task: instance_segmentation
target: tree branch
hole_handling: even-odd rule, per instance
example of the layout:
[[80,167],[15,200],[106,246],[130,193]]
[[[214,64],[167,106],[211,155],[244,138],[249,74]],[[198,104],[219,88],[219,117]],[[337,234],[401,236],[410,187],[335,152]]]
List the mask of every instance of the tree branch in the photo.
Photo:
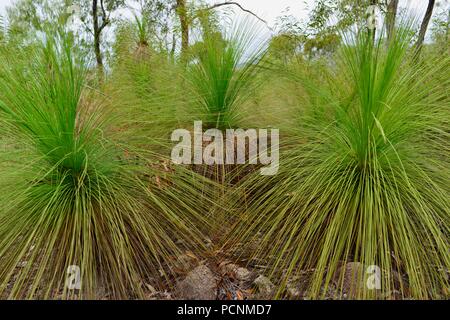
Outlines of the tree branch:
[[85,30],[91,34],[93,37],[94,35],[94,33],[85,21],[82,21],[82,23],[84,26]]
[[100,3],[103,16],[106,17],[106,12],[104,6],[104,1],[102,0],[100,0]]
[[102,24],[99,28],[100,33],[109,23],[109,14],[107,17],[106,12],[106,11],[104,7],[104,1],[102,0],[100,0],[100,4],[102,12],[103,19],[102,20]]
[[210,6],[203,9],[201,10],[210,10],[224,6],[229,5],[234,5],[238,7],[241,10],[257,18],[257,19],[265,24],[271,29],[268,25],[267,21],[259,17],[258,15],[251,11],[242,7],[243,6],[238,3],[233,1],[228,1],[226,2],[214,4]]

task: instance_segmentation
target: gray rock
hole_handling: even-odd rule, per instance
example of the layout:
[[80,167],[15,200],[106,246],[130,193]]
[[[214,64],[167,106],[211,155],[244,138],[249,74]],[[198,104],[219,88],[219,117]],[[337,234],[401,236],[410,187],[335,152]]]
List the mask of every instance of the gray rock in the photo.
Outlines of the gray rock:
[[177,295],[180,299],[191,300],[212,300],[216,299],[217,293],[217,285],[216,280],[213,273],[208,267],[204,265],[200,265],[189,273],[184,280],[178,282],[176,289]]
[[255,279],[253,283],[258,290],[258,294],[257,298],[266,299],[270,298],[273,295],[275,287],[271,281],[266,277],[262,275],[260,275]]
[[249,281],[251,278],[252,274],[249,270],[245,268],[240,267],[235,270],[235,276],[237,280],[244,282]]
[[219,265],[219,269],[222,274],[223,275],[234,276],[236,271],[236,270],[240,267],[235,264],[228,262],[230,261],[225,261]]
[[246,281],[250,280],[252,273],[248,269],[244,268],[232,263],[227,262],[226,260],[225,262],[219,265],[219,269],[222,274],[225,275],[231,276],[237,280],[242,281]]

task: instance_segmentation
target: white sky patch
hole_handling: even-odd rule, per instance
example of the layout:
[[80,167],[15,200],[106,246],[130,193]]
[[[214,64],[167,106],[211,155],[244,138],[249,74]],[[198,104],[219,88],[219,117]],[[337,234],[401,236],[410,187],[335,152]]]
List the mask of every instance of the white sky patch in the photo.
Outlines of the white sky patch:
[[9,6],[12,2],[12,0],[0,0],[0,15],[4,16],[6,13],[6,9],[5,11],[6,6]]
[[[277,18],[285,14],[292,15],[301,22],[307,21],[310,10],[314,7],[315,0],[233,0],[238,3],[244,8],[253,12],[266,21],[269,27],[263,37],[269,37],[277,22]],[[428,2],[427,0],[399,0],[399,10],[407,8],[410,14],[419,21],[423,18]],[[220,11],[227,10],[233,10],[235,19],[244,19],[250,15],[241,11],[236,5],[230,5],[215,9]],[[437,0],[435,9],[433,13],[442,12],[445,8],[449,9],[450,4],[450,0]],[[0,16],[6,16],[6,7],[19,0],[0,0]],[[132,14],[129,9],[122,9],[117,14],[125,18],[131,18]],[[221,3],[232,0],[206,0],[207,4],[214,4]],[[132,1],[127,1],[131,7],[136,7],[136,3]],[[191,2],[196,0],[187,0]]]
[[[313,0],[234,0],[245,8],[257,14],[258,16],[267,21],[270,27],[274,27],[278,16],[280,16],[289,8],[289,14],[291,14],[300,20],[307,20],[309,12],[314,5],[315,1]],[[416,15],[418,14],[421,19],[426,11],[428,0],[399,0],[399,8],[410,8],[411,14]],[[208,3],[212,4],[226,2],[221,0],[207,0]],[[236,6],[230,6],[228,7],[233,7],[235,12],[237,13],[241,10]],[[437,4],[447,2],[448,7],[448,0],[438,0]]]
[[[300,19],[306,19],[308,15],[308,11],[313,5],[315,1],[313,0],[234,0],[245,8],[251,10],[267,21],[271,27],[274,25],[277,17],[281,15],[284,10],[289,7],[290,9],[290,13]],[[405,7],[409,6],[422,16],[427,5],[428,1],[424,0],[400,0],[400,7]],[[5,8],[18,0],[0,0],[0,15],[5,15],[6,12]],[[224,2],[226,0],[207,0],[208,3],[212,4]],[[441,0],[439,2],[443,3],[447,2],[447,6],[449,1]],[[237,13],[238,9],[236,6],[235,10]]]

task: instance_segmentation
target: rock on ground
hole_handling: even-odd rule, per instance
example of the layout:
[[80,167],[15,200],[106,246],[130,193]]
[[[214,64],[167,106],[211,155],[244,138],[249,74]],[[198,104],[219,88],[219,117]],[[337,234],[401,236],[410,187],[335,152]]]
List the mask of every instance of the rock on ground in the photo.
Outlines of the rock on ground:
[[213,273],[208,267],[204,265],[200,265],[189,273],[184,280],[178,282],[176,290],[177,295],[180,299],[191,300],[212,300],[216,299],[217,295],[217,285],[216,280]]
[[257,296],[255,296],[259,299],[269,299],[273,295],[275,288],[272,282],[266,277],[262,275],[260,275],[255,279],[253,283],[257,289],[258,291]]

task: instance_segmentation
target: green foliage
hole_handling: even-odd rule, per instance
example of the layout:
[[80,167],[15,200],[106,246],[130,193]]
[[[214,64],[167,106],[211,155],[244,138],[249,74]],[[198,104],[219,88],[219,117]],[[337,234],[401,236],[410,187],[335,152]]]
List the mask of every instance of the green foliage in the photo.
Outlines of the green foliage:
[[[136,143],[133,130],[128,140],[125,114],[101,108],[99,96],[85,87],[86,66],[76,53],[72,43],[65,37],[56,42],[54,37],[47,37],[47,43],[31,53],[5,54],[7,61],[0,71],[0,114],[2,143],[0,181],[2,192],[0,199],[0,296],[12,298],[98,298],[99,288],[105,288],[112,298],[130,298],[143,296],[142,282],[149,276],[170,276],[172,262],[187,248],[203,244],[196,225],[206,225],[200,212],[206,212],[210,204],[202,205],[204,183],[181,168],[171,168],[161,162],[165,158],[154,154],[152,146],[158,144],[150,137]],[[71,265],[80,266],[82,290],[70,290],[65,286],[66,272]]]
[[40,32],[54,32],[58,29],[66,25],[68,16],[67,9],[71,2],[67,0],[62,1],[54,0],[20,0],[13,3],[12,6],[7,8],[7,14],[10,32],[13,37],[18,41],[25,42],[34,42]]
[[[170,142],[170,135],[173,130],[179,127],[179,123],[184,117],[180,112],[184,103],[182,87],[182,70],[175,62],[170,54],[152,46],[152,42],[148,43],[140,41],[148,38],[143,34],[136,32],[139,28],[136,23],[131,25],[122,25],[116,41],[115,52],[116,57],[111,76],[105,86],[106,93],[110,98],[109,107],[117,113],[122,113],[125,119],[129,119],[130,123],[123,123],[128,129],[134,131],[135,140],[146,140],[148,136],[160,141],[161,151],[168,155],[170,154],[168,142]],[[147,22],[142,22],[141,26]],[[117,108],[118,103],[121,107]]]
[[255,83],[255,78],[259,63],[265,52],[265,43],[255,41],[255,26],[242,24],[234,27],[223,39],[219,33],[208,33],[203,35],[203,43],[202,48],[188,69],[188,78],[198,99],[197,105],[201,110],[194,115],[202,119],[206,127],[224,129],[234,127],[239,117],[239,106],[247,99],[251,88]]
[[139,40],[138,39],[138,44],[143,45],[148,45],[148,26],[147,22],[148,22],[147,18],[143,15],[141,19],[136,15],[134,15],[134,17],[136,28],[137,35]]
[[[8,11],[7,22],[0,17],[0,229],[0,298],[54,299],[99,298],[145,298],[147,283],[162,291],[174,284],[183,255],[188,251],[203,259],[205,234],[223,249],[210,251],[211,255],[231,253],[268,268],[270,278],[277,284],[275,299],[292,293],[292,283],[300,279],[308,298],[446,298],[449,291],[450,248],[449,165],[449,105],[448,10],[435,15],[432,42],[426,44],[422,55],[414,57],[411,46],[414,31],[400,22],[391,42],[367,34],[365,12],[370,0],[316,0],[307,21],[299,21],[287,11],[277,25],[278,33],[265,43],[263,29],[252,23],[235,24],[229,32],[222,32],[223,23],[233,12],[231,6],[224,6],[225,12],[210,10],[206,1],[189,1],[176,9],[177,1],[139,0],[140,14],[129,20],[117,16],[127,3],[123,0],[97,1],[99,18],[97,45],[114,54],[105,66],[105,77],[97,81],[92,47],[93,25],[92,1],[19,0]],[[169,159],[173,129],[191,129],[194,120],[202,120],[204,128],[280,128],[282,147],[278,175],[262,177],[254,166],[231,165],[176,167]],[[61,29],[69,30],[67,6],[80,4],[82,27],[62,35]],[[367,267],[375,265],[381,269],[381,290],[372,290],[365,286]],[[185,43],[178,58],[180,9],[186,10],[184,31],[202,39]],[[81,268],[81,290],[71,290],[65,285],[71,265]],[[362,273],[350,275],[345,272],[349,262],[361,267]],[[355,37],[342,37],[349,29],[358,31]],[[107,33],[118,25],[113,38]],[[114,47],[105,46],[114,38]],[[386,1],[378,4],[383,11]]]
[[305,38],[298,34],[287,32],[289,33],[281,33],[271,38],[268,52],[268,56],[276,61],[279,61],[285,64],[289,62],[300,53],[301,45]]
[[174,48],[175,44],[172,35],[173,31],[171,25],[173,22],[174,13],[172,9],[175,4],[175,1],[144,0],[140,2],[140,15],[133,14],[134,16],[134,24],[140,34],[140,38],[146,41],[155,49],[159,51],[171,52]]
[[[301,75],[310,102],[296,127],[285,129],[294,133],[280,156],[280,169],[278,175],[268,178],[255,175],[245,181],[234,195],[238,222],[228,237],[229,244],[256,243],[256,249],[250,257],[270,263],[273,278],[278,280],[278,298],[286,293],[287,283],[307,270],[314,270],[312,277],[306,284],[307,296],[314,298],[329,296],[333,282],[336,286],[334,298],[342,298],[344,293],[344,280],[350,276],[342,266],[349,262],[359,262],[364,267],[362,274],[354,274],[352,296],[359,298],[390,298],[392,290],[398,290],[403,297],[428,298],[443,298],[449,283],[445,270],[450,268],[449,241],[450,219],[448,179],[450,174],[448,121],[449,115],[448,77],[436,77],[448,64],[448,59],[434,60],[431,64],[413,65],[408,47],[410,41],[407,30],[398,30],[388,50],[381,38],[374,43],[364,31],[356,39],[348,38],[336,67],[320,69],[321,78]],[[366,267],[377,265],[381,271],[381,290],[371,290],[364,284]]]
[[431,29],[432,33],[432,37],[434,41],[435,46],[437,46],[438,50],[442,52],[449,51],[450,49],[450,8],[439,12],[435,15]]

